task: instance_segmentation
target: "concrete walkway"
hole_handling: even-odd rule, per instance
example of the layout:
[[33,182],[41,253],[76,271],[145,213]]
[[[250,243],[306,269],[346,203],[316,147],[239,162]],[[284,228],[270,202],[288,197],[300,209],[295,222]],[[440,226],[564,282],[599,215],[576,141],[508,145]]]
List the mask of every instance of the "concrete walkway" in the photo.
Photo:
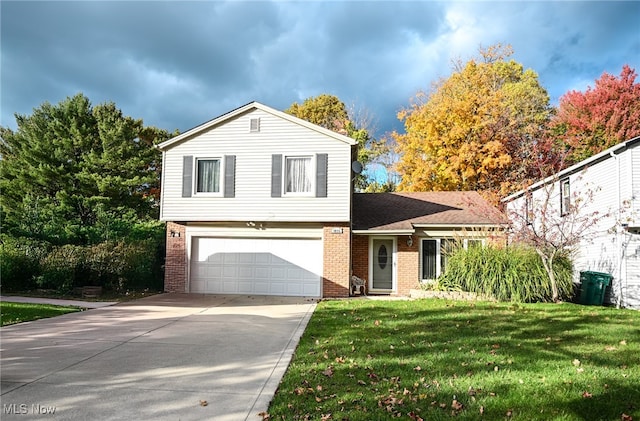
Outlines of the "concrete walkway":
[[119,420],[261,420],[259,413],[266,410],[287,367],[299,340],[315,308],[315,300],[289,297],[224,296],[185,294],[161,294],[134,301],[1,328],[1,368],[2,419]]
[[88,301],[44,298],[31,297],[13,296],[0,296],[0,301],[5,302],[27,303],[48,304],[64,306],[75,306],[89,309],[94,308],[98,308],[115,305],[117,302]]

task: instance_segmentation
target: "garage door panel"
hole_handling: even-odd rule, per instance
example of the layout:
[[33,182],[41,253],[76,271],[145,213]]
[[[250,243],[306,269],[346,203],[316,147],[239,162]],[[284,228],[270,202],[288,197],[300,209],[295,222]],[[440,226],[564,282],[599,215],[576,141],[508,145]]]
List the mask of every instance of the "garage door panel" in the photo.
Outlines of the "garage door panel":
[[320,296],[322,273],[322,241],[318,239],[241,239],[194,237],[192,243],[192,252],[190,288],[192,292],[239,294],[291,295],[298,296]]

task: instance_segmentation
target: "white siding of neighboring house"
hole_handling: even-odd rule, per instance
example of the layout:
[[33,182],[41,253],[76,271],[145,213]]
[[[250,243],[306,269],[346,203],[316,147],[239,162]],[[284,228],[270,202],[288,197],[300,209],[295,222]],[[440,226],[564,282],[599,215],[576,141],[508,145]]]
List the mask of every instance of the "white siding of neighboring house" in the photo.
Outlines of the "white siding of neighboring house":
[[[617,153],[617,158],[609,157],[599,162],[593,163],[582,170],[570,175],[571,196],[575,194],[586,199],[593,194],[592,202],[584,210],[585,215],[598,211],[597,222],[579,245],[574,261],[575,277],[577,282],[580,271],[591,271],[604,272],[613,276],[613,284],[605,302],[617,303],[620,296],[622,306],[640,308],[640,235],[625,231],[622,224],[637,228],[640,227],[640,219],[637,214],[640,209],[640,144],[636,143],[626,150]],[[551,201],[552,206],[559,212],[559,181],[567,177],[561,176],[554,182]],[[524,195],[507,202],[507,210],[524,210]],[[542,190],[533,191],[534,204],[542,194]]]
[[[169,148],[164,154],[163,165],[163,183],[161,209],[161,220],[172,221],[192,221],[325,222],[349,221],[350,213],[351,146],[344,142],[259,109],[253,109]],[[271,197],[271,176],[272,154],[295,155],[307,155],[328,153],[327,197]],[[236,156],[235,187],[235,198],[216,197],[182,197],[182,178],[183,156],[203,157]],[[250,118],[260,118],[260,131],[256,133],[249,132]]]

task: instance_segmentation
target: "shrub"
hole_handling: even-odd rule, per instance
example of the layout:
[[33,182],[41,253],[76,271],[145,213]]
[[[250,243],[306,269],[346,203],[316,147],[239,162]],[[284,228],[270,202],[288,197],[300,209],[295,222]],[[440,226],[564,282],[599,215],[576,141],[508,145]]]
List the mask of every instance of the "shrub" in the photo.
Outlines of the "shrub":
[[40,242],[25,238],[14,238],[3,234],[0,238],[0,278],[2,282],[2,291],[9,291],[29,290],[36,287],[36,278],[40,271],[40,261],[42,257],[46,255],[49,247],[48,243]]
[[[540,258],[536,251],[530,248],[516,246],[503,248],[490,246],[465,249],[459,248],[454,249],[448,258],[446,272],[437,280],[440,288],[450,290],[461,290],[491,296],[500,301],[527,302],[543,302],[552,301],[551,283]],[[573,290],[571,261],[565,257],[560,257],[555,260],[554,269],[561,300],[571,298]]]
[[41,271],[37,279],[38,286],[42,288],[54,289],[62,293],[70,292],[74,286],[80,286],[85,274],[85,255],[86,251],[84,247],[73,245],[66,245],[53,248],[40,262]]

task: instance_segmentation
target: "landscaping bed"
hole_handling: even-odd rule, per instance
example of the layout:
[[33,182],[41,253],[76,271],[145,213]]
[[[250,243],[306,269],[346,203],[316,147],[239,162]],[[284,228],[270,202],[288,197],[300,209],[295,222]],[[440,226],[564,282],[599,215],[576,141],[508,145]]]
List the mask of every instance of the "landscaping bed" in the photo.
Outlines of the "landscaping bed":
[[269,409],[269,420],[380,420],[394,418],[417,420],[459,419],[463,420],[494,419],[525,420],[640,420],[640,342],[639,338],[640,312],[569,304],[511,304],[480,302],[460,302],[439,299],[402,301],[336,300],[320,302],[303,336]]

